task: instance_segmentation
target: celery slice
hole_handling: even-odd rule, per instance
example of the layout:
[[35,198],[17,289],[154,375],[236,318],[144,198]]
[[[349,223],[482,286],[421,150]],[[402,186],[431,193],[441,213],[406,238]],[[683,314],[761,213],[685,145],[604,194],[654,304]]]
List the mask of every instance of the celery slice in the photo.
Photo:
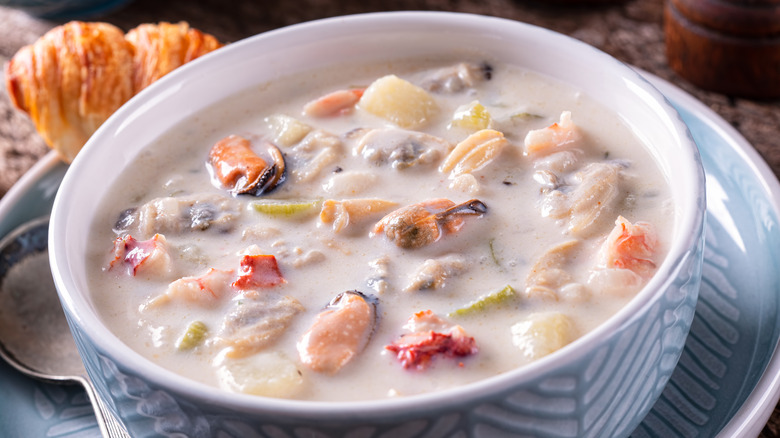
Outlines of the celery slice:
[[516,297],[515,289],[509,285],[508,285],[499,291],[483,296],[471,303],[448,314],[449,317],[465,316],[471,314],[484,311],[489,307],[504,303],[513,298]]
[[311,212],[318,208],[321,203],[319,200],[311,201],[296,202],[272,200],[262,200],[260,201],[256,201],[251,204],[253,209],[258,212],[272,216],[284,216],[289,217]]
[[206,324],[200,321],[193,321],[188,326],[184,334],[178,340],[176,344],[176,348],[181,351],[190,350],[203,342],[208,332]]
[[510,119],[514,121],[525,121],[535,119],[539,119],[543,118],[543,116],[538,114],[526,112],[521,112],[519,113],[511,114]]
[[491,117],[487,109],[482,104],[477,101],[475,101],[469,104],[459,107],[453,116],[452,125],[458,127],[476,131],[489,128]]

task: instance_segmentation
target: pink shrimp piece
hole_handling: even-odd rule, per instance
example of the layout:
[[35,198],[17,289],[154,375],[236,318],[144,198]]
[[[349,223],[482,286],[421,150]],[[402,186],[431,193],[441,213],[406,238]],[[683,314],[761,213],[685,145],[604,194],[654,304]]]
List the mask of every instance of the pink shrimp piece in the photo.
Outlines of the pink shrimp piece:
[[450,358],[463,357],[476,354],[478,350],[475,339],[469,336],[461,326],[448,324],[429,310],[416,313],[404,327],[415,332],[403,335],[397,340],[384,348],[394,353],[405,369],[413,368],[423,370],[429,366],[434,357],[439,356]]
[[160,234],[155,234],[151,239],[144,241],[140,241],[129,235],[125,237],[120,237],[115,240],[113,252],[115,258],[110,262],[109,269],[112,269],[120,264],[125,265],[129,274],[135,276],[140,272],[153,275],[163,275],[171,271],[171,261],[170,256],[167,250],[167,243],[165,237]]
[[632,224],[620,215],[616,221],[613,229],[602,246],[599,255],[599,266],[606,268],[628,269],[644,278],[651,276],[657,266],[653,260],[656,251],[657,243],[657,236],[653,226],[649,223],[640,221]]
[[582,136],[577,126],[572,121],[570,111],[565,111],[561,113],[560,121],[545,128],[529,131],[524,140],[525,150],[525,155],[536,156],[540,156],[568,148],[574,145],[580,140]]
[[223,270],[210,268],[206,273],[198,277],[183,277],[169,284],[166,292],[153,298],[143,305],[142,309],[154,307],[168,303],[173,300],[188,302],[207,307],[215,303],[222,297],[228,294],[230,290],[229,286],[234,275],[234,270]]
[[238,278],[232,283],[232,287],[238,289],[245,289],[254,287],[269,288],[286,282],[278,267],[276,258],[272,255],[244,255],[240,262],[240,268],[238,272]]
[[335,91],[313,100],[305,104],[303,110],[304,115],[315,117],[326,117],[343,114],[352,110],[364,93],[365,88],[357,88],[355,89],[341,90]]

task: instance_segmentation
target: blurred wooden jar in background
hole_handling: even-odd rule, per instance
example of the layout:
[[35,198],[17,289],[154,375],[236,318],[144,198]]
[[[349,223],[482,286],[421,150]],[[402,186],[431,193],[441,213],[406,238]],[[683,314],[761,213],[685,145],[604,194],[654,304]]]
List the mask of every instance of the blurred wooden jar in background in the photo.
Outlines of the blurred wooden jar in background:
[[780,0],[667,0],[665,8],[665,36],[668,61],[672,69],[695,85],[705,89],[735,96],[762,99],[780,98]]

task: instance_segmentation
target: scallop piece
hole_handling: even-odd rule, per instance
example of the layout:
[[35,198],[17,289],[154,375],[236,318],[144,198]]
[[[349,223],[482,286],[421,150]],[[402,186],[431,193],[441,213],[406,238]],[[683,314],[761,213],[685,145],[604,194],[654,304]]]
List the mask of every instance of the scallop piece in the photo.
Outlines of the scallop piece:
[[365,347],[374,331],[377,319],[377,299],[372,296],[368,296],[358,291],[347,291],[336,296],[316,318],[309,330],[305,333],[297,344],[297,348],[302,362],[308,367],[314,371],[332,374],[336,373],[357,356]]
[[438,161],[440,157],[451,149],[451,144],[447,141],[438,137],[424,133],[395,128],[380,128],[367,131],[360,140],[356,148],[357,153],[365,158],[368,162],[378,166],[388,164],[395,169],[406,169],[414,166],[425,165]]
[[225,188],[234,194],[247,194],[258,196],[270,192],[284,182],[286,164],[282,153],[273,143],[265,142],[265,144],[270,161],[264,159],[255,153],[249,140],[237,135],[230,135],[217,142],[209,152],[207,162],[211,168],[213,175],[219,186]]
[[221,329],[218,335],[221,343],[232,348],[226,351],[226,356],[231,358],[246,357],[260,351],[275,342],[288,328],[297,314],[303,311],[304,307],[293,297],[270,293],[262,293],[258,291],[249,291],[236,298],[233,310],[228,313],[223,320]]

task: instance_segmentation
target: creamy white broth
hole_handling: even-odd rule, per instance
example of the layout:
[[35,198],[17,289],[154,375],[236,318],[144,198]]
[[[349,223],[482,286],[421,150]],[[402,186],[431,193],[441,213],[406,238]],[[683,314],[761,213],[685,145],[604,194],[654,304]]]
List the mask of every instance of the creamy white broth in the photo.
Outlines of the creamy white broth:
[[[484,169],[473,172],[479,184],[479,191],[471,194],[450,186],[451,179],[437,170],[446,153],[430,164],[401,169],[374,165],[355,151],[358,141],[353,129],[391,127],[395,124],[357,107],[347,114],[322,118],[304,116],[301,109],[308,102],[336,89],[367,86],[381,76],[391,73],[420,86],[432,72],[463,60],[415,60],[296,75],[230,98],[177,127],[148,147],[124,173],[107,199],[102,200],[91,243],[91,286],[94,299],[108,327],[133,349],[157,363],[187,377],[230,390],[242,390],[228,382],[254,373],[258,382],[285,375],[280,381],[259,384],[259,394],[310,400],[357,400],[409,395],[453,387],[511,370],[535,360],[513,342],[512,326],[539,312],[556,312],[567,317],[577,338],[600,324],[632,298],[639,288],[616,294],[588,287],[587,281],[597,262],[597,254],[619,214],[631,222],[644,221],[654,225],[659,240],[653,261],[662,262],[673,221],[667,184],[648,153],[617,115],[571,87],[518,68],[491,61],[491,78],[457,93],[431,93],[440,111],[419,130],[446,140],[454,147],[472,131],[448,127],[455,109],[476,100],[486,107],[509,143]],[[565,110],[583,134],[579,164],[620,160],[621,194],[615,208],[571,253],[565,268],[577,286],[557,293],[557,299],[525,294],[529,271],[539,257],[552,247],[573,239],[565,221],[541,215],[542,190],[533,177],[536,161],[523,154],[527,132],[557,123]],[[146,305],[180,277],[204,275],[209,268],[236,270],[240,254],[253,244],[259,252],[275,256],[286,283],[262,290],[274,297],[289,296],[302,306],[288,327],[256,355],[240,359],[224,358],[225,345],[210,338],[187,352],[175,347],[190,321],[203,321],[213,336],[226,314],[236,309],[237,301],[226,297],[206,307],[174,300],[156,307]],[[295,157],[295,145],[278,147],[287,155],[287,180],[276,189],[262,196],[232,195],[214,183],[205,163],[211,146],[232,133],[250,139],[254,150],[262,152],[261,140],[276,136],[265,118],[281,113],[342,139],[341,154],[307,183],[295,179],[303,163]],[[183,198],[203,195],[224,197],[237,205],[234,221],[228,226],[212,225],[208,230],[163,232],[171,255],[172,272],[164,274],[139,273],[129,276],[126,269],[108,268],[114,256],[110,251],[117,236],[129,233],[141,241],[153,236],[112,230],[121,212],[161,197]],[[296,345],[326,304],[339,293],[355,289],[378,298],[377,324],[365,348],[335,374],[313,371],[300,361]],[[457,203],[476,198],[487,204],[487,214],[465,218],[463,229],[419,249],[399,249],[383,235],[369,236],[374,223],[396,208],[433,198],[447,198]],[[405,369],[387,346],[404,334],[403,324],[416,312],[429,310],[473,336],[479,352],[463,357],[434,357],[425,369]],[[398,202],[397,206],[337,233],[319,218],[319,206],[309,214],[292,217],[270,217],[254,210],[250,204],[263,199],[306,201],[378,198]],[[403,291],[424,261],[450,255],[462,256],[466,266],[464,272],[447,278],[442,289]],[[516,299],[464,316],[446,315],[508,285],[515,289]],[[329,183],[351,172],[368,172],[374,181],[358,192],[334,193]],[[369,263],[384,257],[387,261],[386,291],[369,280],[377,274]],[[510,122],[511,115],[528,113]]]

